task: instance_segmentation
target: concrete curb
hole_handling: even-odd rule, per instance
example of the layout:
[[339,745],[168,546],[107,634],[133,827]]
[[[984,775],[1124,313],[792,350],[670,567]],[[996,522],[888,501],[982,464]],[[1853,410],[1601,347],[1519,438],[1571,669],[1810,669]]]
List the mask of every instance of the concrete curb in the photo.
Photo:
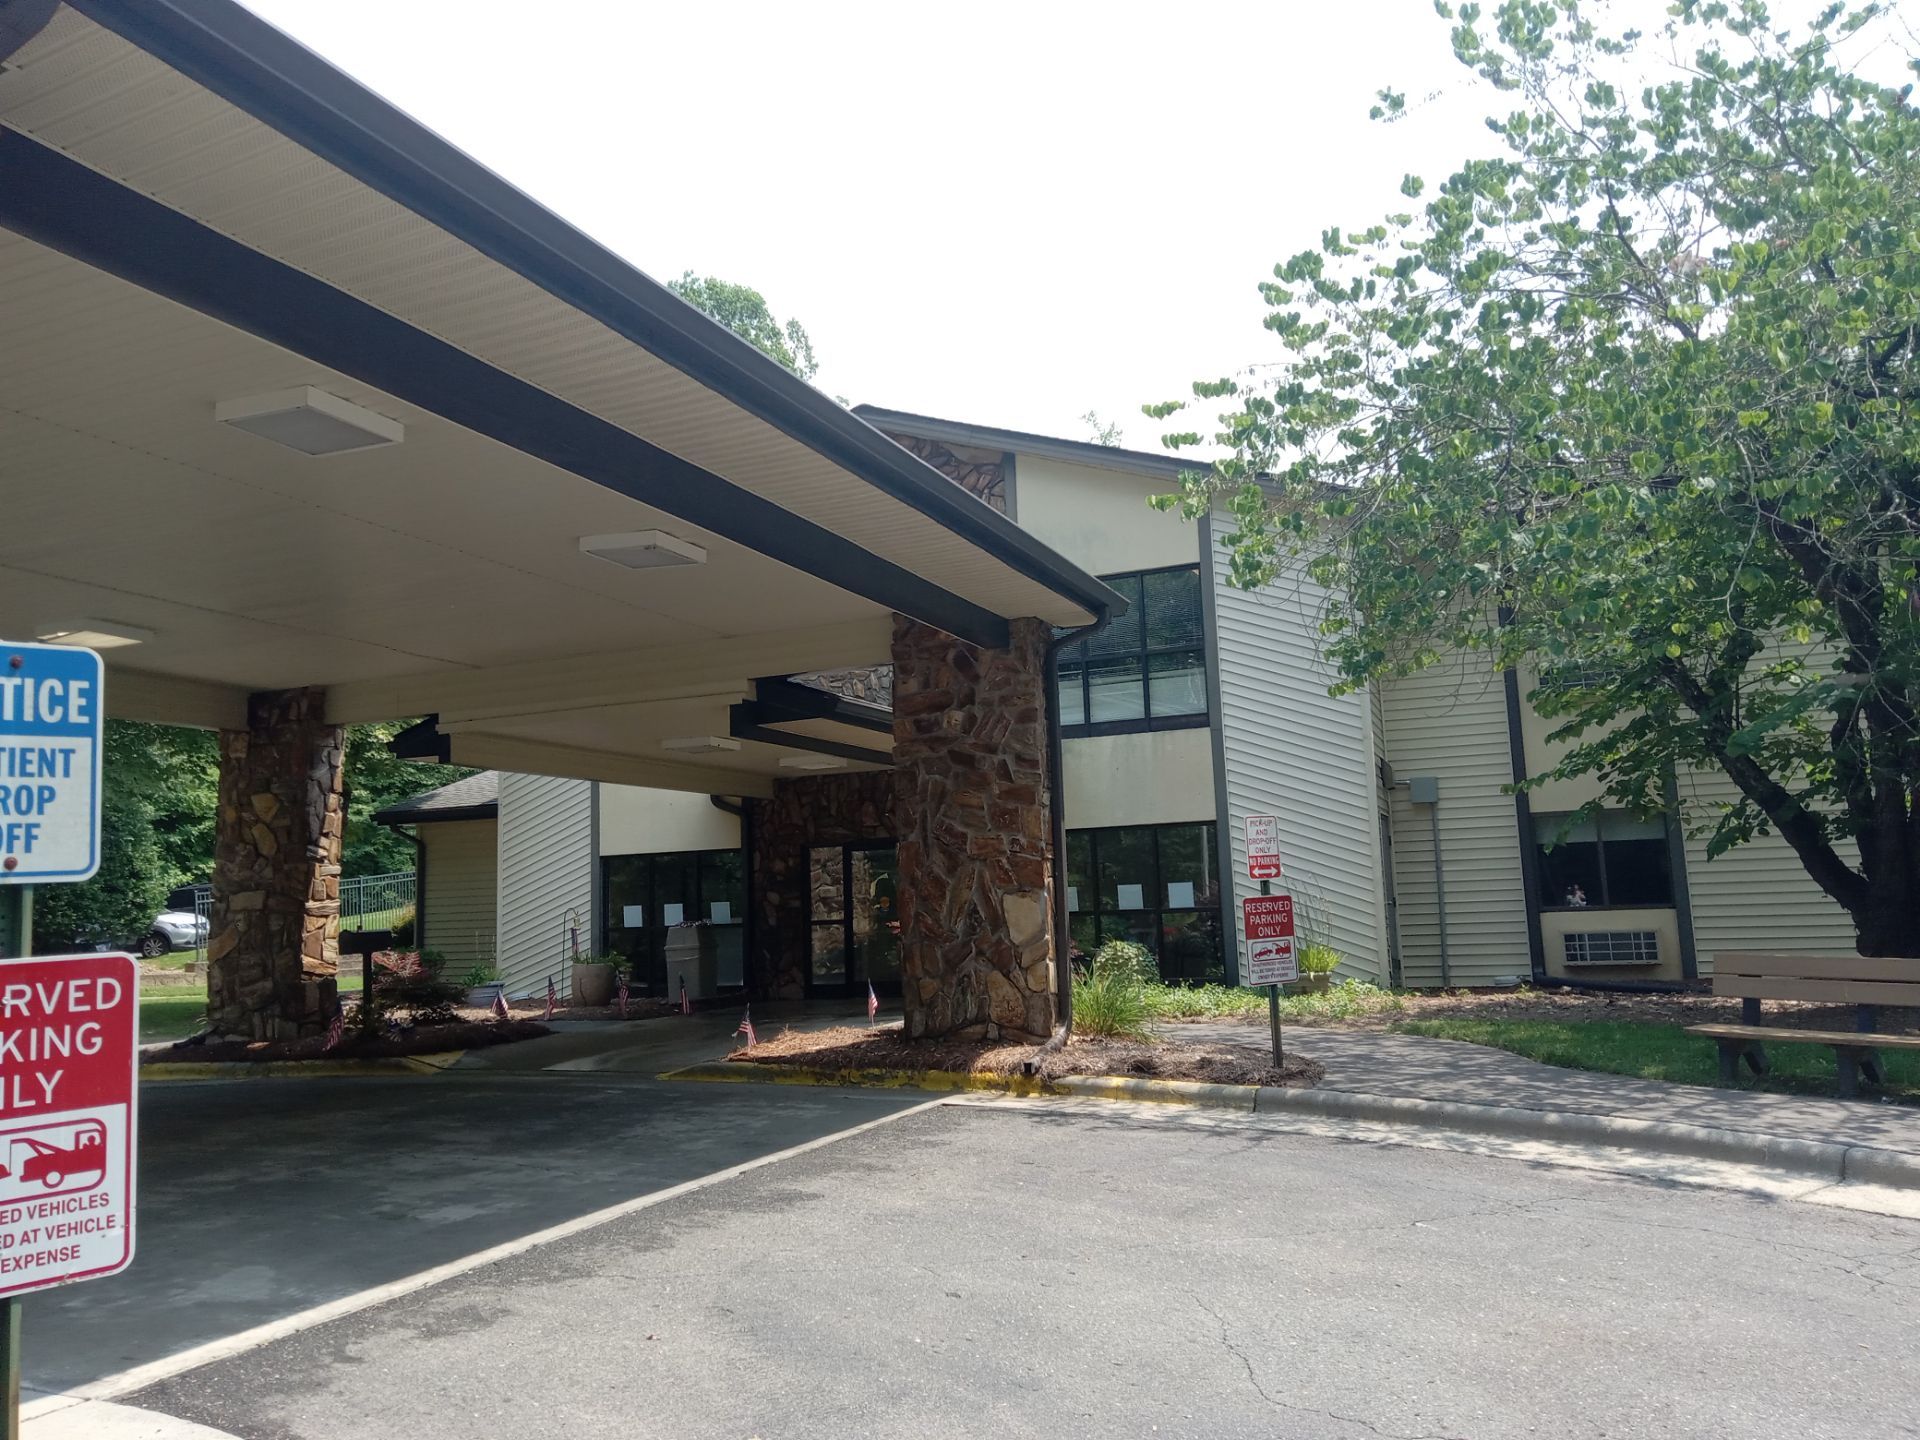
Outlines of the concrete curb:
[[1897,1188],[1920,1189],[1920,1155],[1868,1147],[1798,1139],[1672,1122],[1645,1121],[1620,1116],[1424,1100],[1315,1089],[1303,1090],[1260,1087],[1254,1109],[1257,1114],[1285,1113],[1414,1125],[1530,1139],[1580,1143],[1671,1154],[1798,1173],[1837,1183],[1867,1183]]
[[837,1069],[741,1062],[707,1062],[660,1073],[660,1080],[812,1086],[838,1086],[915,1089],[939,1092],[992,1092],[1030,1096],[1062,1094],[1059,1084],[1034,1077],[939,1071],[910,1071],[859,1068]]
[[1395,1097],[1332,1090],[1262,1087],[1129,1077],[1071,1076],[1048,1082],[1034,1077],[855,1069],[839,1070],[742,1062],[713,1062],[662,1073],[659,1079],[821,1086],[861,1086],[1153,1102],[1244,1113],[1303,1116],[1377,1122],[1677,1155],[1805,1175],[1833,1183],[1857,1183],[1920,1191],[1920,1154],[1671,1122],[1648,1121],[1619,1116]]
[[468,1052],[461,1050],[409,1056],[332,1060],[245,1062],[167,1062],[143,1065],[137,1071],[142,1082],[215,1079],[224,1080],[369,1076],[402,1074],[431,1076],[448,1070]]

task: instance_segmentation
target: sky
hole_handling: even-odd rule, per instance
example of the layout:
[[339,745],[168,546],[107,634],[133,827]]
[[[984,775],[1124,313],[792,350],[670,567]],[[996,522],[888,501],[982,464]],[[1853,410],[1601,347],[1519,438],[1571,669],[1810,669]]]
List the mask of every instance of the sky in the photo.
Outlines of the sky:
[[[1190,394],[1190,383],[1278,357],[1256,288],[1279,260],[1314,245],[1327,225],[1358,226],[1405,206],[1398,189],[1407,172],[1437,181],[1467,157],[1497,151],[1482,121],[1498,100],[1457,66],[1429,0],[1187,0],[1184,5],[977,0],[964,6],[813,0],[808,3],[671,5],[589,0],[245,0],[250,7],[660,281],[690,269],[761,289],[778,315],[802,321],[822,362],[816,385],[849,401],[1088,440],[1087,410],[1120,424],[1125,445],[1156,450],[1165,424],[1141,416],[1141,404]],[[1404,89],[1414,113],[1395,126],[1367,120],[1377,90]]]

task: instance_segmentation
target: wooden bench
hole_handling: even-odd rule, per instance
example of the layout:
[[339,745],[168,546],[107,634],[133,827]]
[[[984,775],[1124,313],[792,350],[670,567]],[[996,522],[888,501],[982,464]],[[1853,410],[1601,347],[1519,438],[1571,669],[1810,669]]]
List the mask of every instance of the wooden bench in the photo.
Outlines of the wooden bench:
[[[1920,959],[1872,957],[1823,957],[1760,953],[1716,953],[1713,994],[1742,999],[1742,1023],[1693,1025],[1686,1032],[1716,1041],[1722,1079],[1736,1079],[1743,1059],[1755,1074],[1767,1073],[1766,1042],[1826,1045],[1835,1051],[1841,1096],[1855,1096],[1862,1075],[1874,1084],[1884,1084],[1881,1050],[1920,1050],[1920,1035],[1885,1034],[1878,1031],[1878,1006],[1920,1006]],[[1799,1029],[1761,1024],[1761,999],[1790,1000],[1855,1007],[1856,1028],[1851,1031]]]

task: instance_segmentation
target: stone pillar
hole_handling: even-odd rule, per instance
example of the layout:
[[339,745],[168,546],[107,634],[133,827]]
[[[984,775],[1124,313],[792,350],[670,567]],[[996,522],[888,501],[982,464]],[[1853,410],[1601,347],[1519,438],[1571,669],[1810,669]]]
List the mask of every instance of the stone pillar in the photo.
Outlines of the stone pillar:
[[913,1037],[947,1035],[1036,1040],[1048,1036],[1056,1019],[1051,888],[1051,837],[1044,696],[1047,625],[1031,618],[1013,621],[1007,650],[982,650],[921,623],[896,616],[894,631],[895,824],[898,842],[903,991],[907,1033]]
[[343,788],[344,731],[322,721],[324,692],[310,689],[256,694],[250,698],[248,729],[222,732],[209,960],[209,1022],[214,1032],[256,1039],[287,1039],[324,1030],[335,1010],[340,859],[344,819]]

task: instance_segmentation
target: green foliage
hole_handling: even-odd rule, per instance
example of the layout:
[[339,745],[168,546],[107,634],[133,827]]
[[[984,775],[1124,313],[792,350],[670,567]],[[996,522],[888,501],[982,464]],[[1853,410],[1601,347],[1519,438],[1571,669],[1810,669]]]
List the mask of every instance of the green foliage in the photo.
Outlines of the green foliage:
[[477,964],[468,968],[462,975],[459,983],[469,990],[493,983],[500,978],[495,966],[483,964]]
[[1089,409],[1081,418],[1090,432],[1088,438],[1091,443],[1108,447],[1120,447],[1123,443],[1123,430],[1117,422],[1104,421],[1097,411]]
[[403,949],[410,949],[416,944],[417,926],[417,913],[415,907],[407,906],[395,913],[388,927],[391,932],[394,945]]
[[1152,960],[1145,948],[1132,942],[1114,940],[1106,942],[1094,956],[1088,975],[1075,981],[1073,993],[1073,1028],[1077,1033],[1112,1037],[1145,1038],[1150,1017],[1147,994],[1155,973]]
[[[1227,401],[1214,437],[1227,453],[1160,503],[1193,516],[1225,507],[1235,584],[1261,585],[1296,556],[1331,593],[1322,628],[1343,688],[1407,674],[1464,650],[1518,670],[1567,748],[1553,775],[1598,777],[1606,803],[1646,814],[1663,808],[1672,775],[1696,767],[1723,771],[1739,798],[1697,820],[1715,853],[1771,830],[1786,838],[1815,882],[1850,912],[1868,953],[1902,953],[1920,926],[1920,248],[1920,116],[1906,98],[1849,70],[1849,55],[1909,51],[1875,8],[1833,4],[1801,31],[1776,26],[1762,3],[1679,3],[1658,44],[1602,32],[1581,6],[1511,1],[1443,8],[1457,60],[1502,92],[1509,111],[1487,121],[1501,154],[1467,161],[1436,190],[1408,178],[1409,211],[1353,232],[1335,226],[1260,286],[1283,361],[1237,378],[1194,385],[1198,401]],[[1384,91],[1377,116],[1405,114],[1405,96]]]
[[798,320],[779,321],[760,292],[750,286],[734,284],[711,277],[700,276],[690,270],[667,284],[671,291],[805,380],[812,380],[818,368],[809,335]]
[[[1395,1015],[1405,1012],[1405,1001],[1400,994],[1351,978],[1331,985],[1325,992],[1281,996],[1279,1000],[1283,1021],[1302,1022],[1350,1019],[1375,1015]],[[1157,985],[1146,988],[1148,1013],[1156,1020],[1221,1017],[1241,1015],[1265,1015],[1268,1008],[1268,990],[1210,985],[1190,987]]]
[[371,820],[374,813],[398,801],[472,775],[474,771],[462,767],[404,761],[393,755],[387,745],[411,720],[348,726],[344,767],[347,818],[342,845],[343,878],[414,870],[417,856],[411,841],[404,835]]
[[1340,963],[1342,956],[1332,946],[1316,941],[1309,941],[1299,947],[1297,958],[1299,972],[1304,975],[1331,974]]
[[35,948],[46,954],[70,949],[75,942],[130,944],[145,934],[174,886],[206,879],[210,872],[218,761],[215,738],[207,732],[112,719],[107,723],[103,762],[101,869],[90,882],[36,887],[34,907]]

